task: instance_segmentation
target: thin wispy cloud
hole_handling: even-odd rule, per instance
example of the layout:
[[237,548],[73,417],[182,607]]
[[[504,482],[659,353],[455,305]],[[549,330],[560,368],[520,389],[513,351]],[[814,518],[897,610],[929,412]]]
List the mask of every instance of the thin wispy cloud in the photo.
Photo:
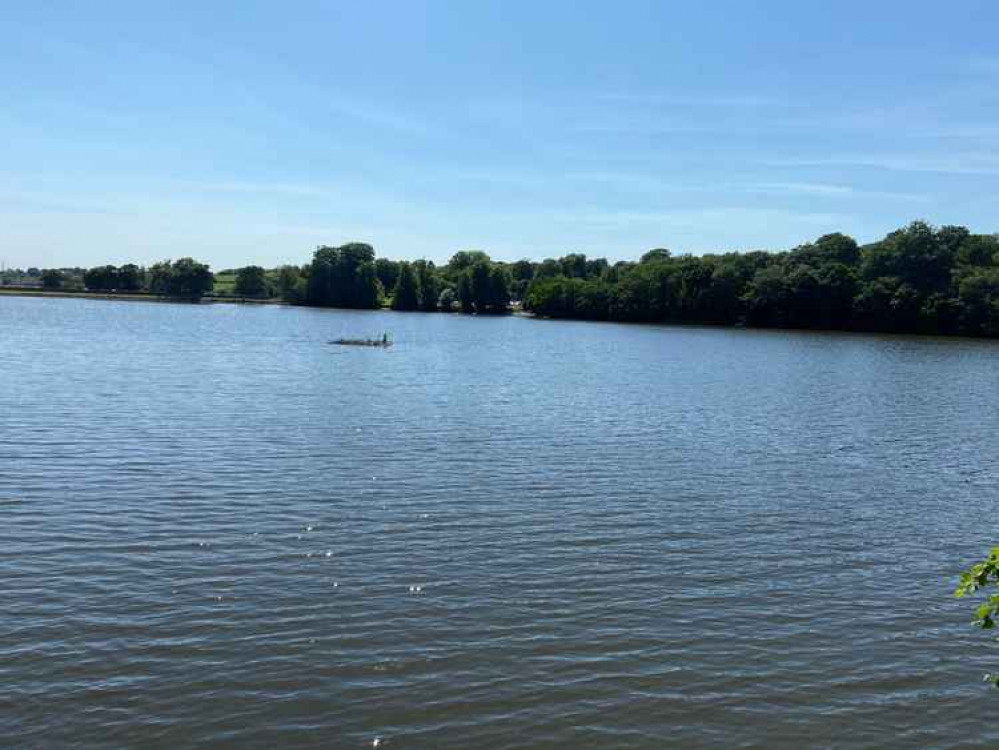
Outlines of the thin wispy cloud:
[[751,192],[757,192],[777,194],[796,194],[816,196],[839,196],[850,195],[854,193],[853,189],[846,186],[814,183],[780,182],[766,182],[745,186],[745,189]]
[[854,156],[846,155],[837,157],[795,158],[767,160],[761,163],[768,166],[809,168],[814,167],[858,167],[899,172],[932,173],[960,175],[977,175],[986,176],[999,175],[999,158],[989,155],[956,157],[934,156]]
[[927,196],[913,193],[877,190],[860,189],[845,185],[799,182],[764,182],[745,186],[745,189],[751,192],[780,195],[780,194],[835,198],[860,196],[920,202],[925,202],[931,199]]

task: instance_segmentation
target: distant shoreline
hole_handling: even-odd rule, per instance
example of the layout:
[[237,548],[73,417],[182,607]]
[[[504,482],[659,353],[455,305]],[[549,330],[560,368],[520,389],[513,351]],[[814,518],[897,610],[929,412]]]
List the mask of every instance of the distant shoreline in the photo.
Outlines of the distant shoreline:
[[166,302],[195,304],[206,303],[245,304],[261,304],[284,305],[288,303],[279,298],[252,298],[213,296],[208,295],[195,299],[180,297],[174,297],[142,292],[103,292],[32,289],[20,287],[0,287],[0,295],[31,297],[77,298],[89,299],[135,301],[148,302]]
[[[724,323],[700,321],[636,321],[604,320],[544,315],[518,308],[509,311],[510,316],[557,322],[599,323],[638,326],[649,325],[653,326],[662,325],[683,327],[757,331],[784,331],[804,333],[826,333],[864,336],[877,335],[958,340],[996,341],[996,336],[964,332],[886,331],[828,327],[810,327],[755,325],[740,323]],[[186,304],[227,304],[268,305],[333,310],[362,310],[409,313],[414,311],[397,311],[386,305],[376,308],[349,308],[297,305],[278,298],[251,298],[206,296],[198,299],[160,295],[144,292],[122,293],[33,289],[4,287],[0,286],[0,296],[102,300]],[[441,312],[436,314],[465,315],[457,311],[447,313]],[[482,317],[495,317],[484,313]]]

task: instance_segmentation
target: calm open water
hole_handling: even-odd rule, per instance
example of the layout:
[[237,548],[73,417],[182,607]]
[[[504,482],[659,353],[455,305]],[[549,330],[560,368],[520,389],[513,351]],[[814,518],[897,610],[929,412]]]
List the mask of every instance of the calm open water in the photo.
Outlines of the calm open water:
[[[602,324],[265,307],[0,298],[0,746],[14,748],[364,748],[380,737],[384,748],[839,748],[996,747],[999,694],[980,679],[999,665],[999,644],[969,626],[972,604],[951,599],[956,573],[999,539],[995,521],[999,486],[999,343],[974,341]],[[331,347],[325,341],[340,335],[379,335],[387,329],[399,343],[389,351]]]

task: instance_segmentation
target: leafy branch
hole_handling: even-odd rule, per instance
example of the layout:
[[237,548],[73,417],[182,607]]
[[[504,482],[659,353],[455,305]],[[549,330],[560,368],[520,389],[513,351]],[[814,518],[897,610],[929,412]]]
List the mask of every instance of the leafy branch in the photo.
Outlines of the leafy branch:
[[[958,598],[976,594],[979,590],[991,586],[999,586],[999,547],[994,547],[983,561],[974,565],[961,575],[960,582],[953,594]],[[975,609],[976,617],[972,624],[986,630],[994,629],[999,619],[999,594],[992,594],[987,597],[986,601]],[[999,688],[999,675],[989,674],[985,677]]]

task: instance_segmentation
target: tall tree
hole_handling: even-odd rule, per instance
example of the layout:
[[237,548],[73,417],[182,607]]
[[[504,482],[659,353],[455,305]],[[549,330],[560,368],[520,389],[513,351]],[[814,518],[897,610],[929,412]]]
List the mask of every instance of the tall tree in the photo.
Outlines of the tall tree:
[[466,269],[458,276],[455,293],[462,312],[467,313],[471,313],[475,311],[475,297],[473,291],[472,281],[470,272]]
[[85,272],[83,278],[85,287],[90,290],[105,291],[109,291],[118,287],[119,283],[119,278],[118,269],[112,265],[105,265],[92,268]]
[[298,268],[292,265],[283,265],[278,269],[277,288],[283,300],[290,302],[294,302],[301,301],[297,298],[299,293],[299,283],[301,280],[301,274]]
[[41,271],[40,276],[43,288],[48,289],[59,289],[63,287],[66,281],[66,277],[64,273],[57,269],[45,269]]
[[398,279],[399,269],[399,263],[386,258],[378,258],[375,262],[376,274],[383,289],[386,294],[390,294],[395,288]]
[[432,312],[437,311],[441,289],[441,281],[435,265],[432,261],[418,260],[414,264],[419,292],[419,309],[426,312]]
[[489,282],[488,311],[496,313],[509,311],[510,297],[508,278],[506,270],[498,264],[494,264],[490,269],[489,278]]
[[150,270],[150,289],[155,293],[168,296],[181,297],[197,299],[212,290],[214,283],[214,277],[207,264],[200,263],[188,257],[173,262],[165,261],[153,265]]
[[118,289],[125,291],[137,291],[142,289],[144,285],[144,272],[140,267],[135,264],[130,263],[122,266],[118,269]]
[[201,263],[189,257],[185,257],[173,262],[173,273],[174,293],[179,296],[195,298],[199,298],[213,289],[214,283],[214,278],[207,264]]
[[268,296],[270,292],[265,269],[259,266],[251,265],[239,269],[237,272],[234,288],[236,294],[243,297],[264,297]]
[[339,247],[321,246],[316,250],[309,268],[305,299],[308,304],[320,306],[368,309],[378,307],[380,287],[374,265],[374,251],[371,246],[363,243],[351,243]]
[[411,264],[403,261],[399,266],[399,271],[396,285],[393,292],[392,309],[402,311],[413,311],[419,309],[420,303],[420,293],[417,280]]

